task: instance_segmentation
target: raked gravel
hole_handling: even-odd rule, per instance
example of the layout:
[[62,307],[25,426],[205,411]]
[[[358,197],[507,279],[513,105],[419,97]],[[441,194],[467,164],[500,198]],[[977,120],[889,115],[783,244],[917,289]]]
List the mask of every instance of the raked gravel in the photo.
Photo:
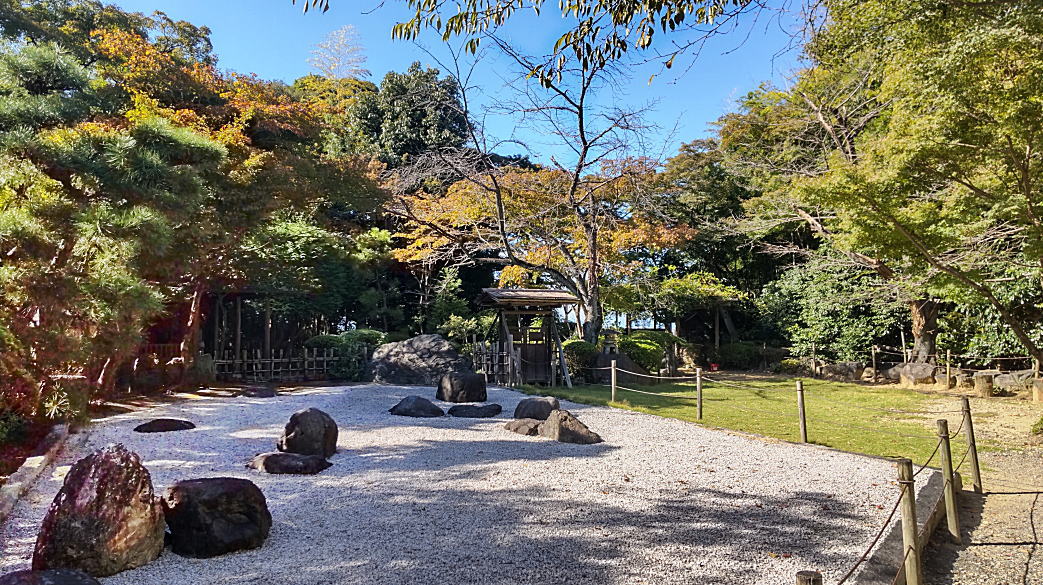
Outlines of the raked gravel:
[[[274,398],[200,398],[106,419],[94,425],[84,446],[63,454],[0,528],[0,573],[28,567],[38,526],[70,463],[92,450],[117,441],[141,455],[159,493],[176,480],[212,476],[249,478],[265,492],[275,523],[263,548],[210,559],[186,559],[167,551],[155,563],[102,580],[105,585],[334,584],[667,584],[694,583],[743,585],[792,583],[797,570],[815,568],[833,582],[857,559],[888,515],[897,494],[892,463],[883,460],[734,434],[646,414],[562,402],[606,441],[597,445],[572,445],[512,433],[501,428],[523,394],[490,387],[489,400],[503,405],[504,413],[495,419],[414,419],[389,415],[387,409],[411,393],[433,398],[432,387],[361,386],[313,388]],[[243,467],[254,454],[271,450],[289,414],[310,405],[327,411],[340,425],[339,449],[331,468],[315,476],[266,475]],[[195,430],[149,435],[130,432],[143,420],[159,416],[190,419],[199,426]]]

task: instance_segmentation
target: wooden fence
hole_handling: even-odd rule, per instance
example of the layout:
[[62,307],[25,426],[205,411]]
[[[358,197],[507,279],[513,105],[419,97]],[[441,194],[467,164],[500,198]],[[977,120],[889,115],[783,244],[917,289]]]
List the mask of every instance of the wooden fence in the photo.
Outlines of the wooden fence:
[[270,357],[265,357],[260,349],[241,351],[239,356],[232,350],[221,352],[214,362],[215,372],[219,380],[264,381],[278,380],[283,381],[301,381],[327,379],[332,377],[355,378],[364,371],[374,348],[360,345],[356,350],[343,351],[332,348],[307,348],[303,347],[277,350],[271,350]]

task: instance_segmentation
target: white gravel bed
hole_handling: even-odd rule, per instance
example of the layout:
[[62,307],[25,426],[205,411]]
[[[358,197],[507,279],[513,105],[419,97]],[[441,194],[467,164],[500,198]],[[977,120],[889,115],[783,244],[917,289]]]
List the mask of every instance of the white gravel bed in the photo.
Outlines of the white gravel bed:
[[[572,445],[512,433],[501,428],[523,394],[491,387],[488,398],[505,408],[496,419],[415,419],[389,415],[387,409],[409,394],[433,397],[432,387],[364,386],[316,388],[274,398],[203,398],[110,418],[94,425],[84,446],[61,457],[0,527],[0,573],[28,567],[38,526],[69,465],[90,450],[118,441],[142,456],[159,494],[176,480],[213,476],[243,477],[254,481],[266,495],[274,520],[271,536],[263,548],[210,559],[186,559],[167,551],[155,563],[103,580],[106,585],[333,584],[658,584],[703,583],[743,585],[792,583],[797,570],[815,568],[833,582],[859,557],[887,516],[896,497],[893,466],[888,461],[722,432],[681,421],[604,407],[562,403],[606,440],[599,445]],[[333,467],[315,476],[266,475],[243,467],[254,454],[271,450],[290,413],[310,405],[328,411],[341,428]],[[198,429],[154,435],[130,432],[142,420],[159,416],[192,419]]]

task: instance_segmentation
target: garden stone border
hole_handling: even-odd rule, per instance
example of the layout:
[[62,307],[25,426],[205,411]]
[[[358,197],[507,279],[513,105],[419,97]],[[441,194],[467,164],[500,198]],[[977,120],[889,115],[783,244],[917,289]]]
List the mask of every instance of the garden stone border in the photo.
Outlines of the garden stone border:
[[[5,521],[18,501],[34,484],[41,474],[52,462],[65,445],[70,435],[69,423],[63,423],[54,426],[43,439],[35,451],[35,455],[29,456],[18,469],[7,480],[0,488],[0,525]],[[86,434],[79,434],[79,438],[86,438]]]

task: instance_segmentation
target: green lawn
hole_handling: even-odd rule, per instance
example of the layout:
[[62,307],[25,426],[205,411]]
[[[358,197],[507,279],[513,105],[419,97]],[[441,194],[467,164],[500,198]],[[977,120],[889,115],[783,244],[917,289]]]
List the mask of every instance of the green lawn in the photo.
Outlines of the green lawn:
[[[959,409],[959,400],[950,398],[940,407],[937,398],[893,386],[873,386],[817,380],[804,380],[809,441],[847,451],[889,457],[908,457],[919,463],[925,462],[937,445],[934,420],[948,418],[951,433],[956,433],[963,416],[957,412],[938,413],[938,411]],[[530,394],[550,395],[576,402],[611,406],[792,441],[800,441],[795,379],[774,378],[757,380],[726,380],[753,388],[737,388],[709,382],[704,383],[704,419],[698,421],[695,401],[675,397],[696,395],[694,382],[634,387],[640,390],[662,393],[670,396],[651,396],[618,390],[617,402],[610,402],[610,387],[598,385],[578,385],[572,389],[563,388],[527,387],[522,390]],[[952,441],[954,464],[958,463],[967,449],[963,432]],[[881,410],[932,411],[932,413],[916,415],[881,411]],[[938,466],[938,457],[930,465]]]

